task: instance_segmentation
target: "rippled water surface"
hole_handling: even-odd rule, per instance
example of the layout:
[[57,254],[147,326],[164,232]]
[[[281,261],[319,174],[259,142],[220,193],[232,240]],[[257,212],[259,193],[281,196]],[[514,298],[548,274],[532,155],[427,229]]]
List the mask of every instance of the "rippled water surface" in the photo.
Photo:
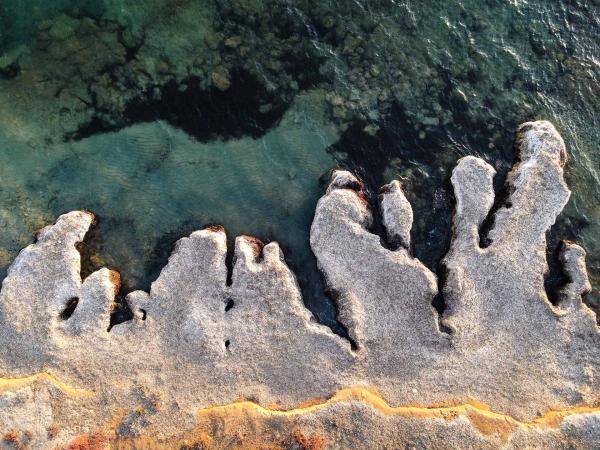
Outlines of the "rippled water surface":
[[[0,267],[2,275],[18,251],[32,240],[34,232],[67,210],[89,208],[101,219],[85,246],[89,267],[108,265],[122,272],[125,290],[148,287],[165,263],[174,240],[207,224],[224,224],[230,237],[247,234],[281,242],[288,261],[299,277],[307,305],[326,323],[334,324],[335,309],[324,294],[307,238],[323,175],[333,166],[347,166],[362,176],[371,191],[390,179],[402,177],[415,211],[415,254],[434,270],[447,248],[453,199],[449,184],[450,172],[459,157],[469,154],[483,157],[498,169],[497,190],[514,159],[512,144],[516,126],[525,120],[551,119],[564,136],[571,156],[566,173],[573,197],[550,235],[549,261],[559,238],[578,240],[588,251],[588,263],[595,290],[600,286],[600,48],[600,3],[596,0],[543,0],[347,1],[96,0],[76,1],[5,0],[0,7]],[[553,272],[549,287],[560,284],[560,272]],[[587,301],[598,306],[600,297],[594,294]]]

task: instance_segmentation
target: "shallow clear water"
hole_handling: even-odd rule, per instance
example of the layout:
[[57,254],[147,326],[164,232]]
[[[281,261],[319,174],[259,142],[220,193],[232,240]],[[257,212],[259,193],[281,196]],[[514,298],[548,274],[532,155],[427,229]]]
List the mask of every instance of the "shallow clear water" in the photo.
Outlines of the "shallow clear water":
[[[0,267],[3,271],[36,230],[69,209],[89,208],[101,219],[86,246],[90,266],[110,265],[122,272],[125,290],[148,287],[166,261],[173,241],[207,224],[224,224],[231,238],[240,233],[281,242],[288,261],[298,275],[308,305],[325,323],[334,324],[335,309],[324,293],[308,243],[308,233],[323,174],[338,164],[361,174],[372,193],[382,183],[402,176],[415,211],[414,253],[434,270],[447,248],[453,200],[448,178],[457,159],[469,153],[483,157],[498,169],[497,190],[514,159],[512,145],[515,127],[524,120],[551,119],[565,137],[571,158],[566,170],[573,197],[551,234],[549,258],[561,237],[579,241],[587,249],[590,274],[596,290],[600,285],[600,44],[600,5],[597,0],[525,1],[518,0],[386,1],[297,1],[149,0],[29,1],[5,0],[0,7],[0,229]],[[591,295],[588,302],[599,306],[600,297]],[[560,271],[551,272],[555,284],[560,282]]]
[[[101,134],[73,143],[51,146],[43,151],[8,140],[0,141],[4,150],[0,154],[0,177],[3,187],[0,193],[0,226],[4,231],[0,237],[0,246],[4,251],[2,264],[6,265],[20,248],[29,243],[33,232],[65,211],[86,208],[96,213],[100,220],[87,242],[86,255],[93,267],[107,266],[117,268],[122,274],[125,291],[148,287],[164,265],[175,241],[186,234],[212,224],[225,224],[231,248],[234,236],[243,234],[256,236],[266,241],[278,240],[283,248],[289,265],[302,269],[303,264],[312,264],[308,241],[312,214],[320,193],[319,178],[337,163],[325,150],[339,138],[337,129],[325,121],[322,96],[318,91],[300,95],[276,127],[259,139],[245,138],[201,144],[167,123],[159,122],[137,124],[114,133]],[[300,270],[302,286],[314,286],[317,291],[306,295],[314,311],[326,320],[334,314],[324,298],[319,302],[319,279],[314,270]]]

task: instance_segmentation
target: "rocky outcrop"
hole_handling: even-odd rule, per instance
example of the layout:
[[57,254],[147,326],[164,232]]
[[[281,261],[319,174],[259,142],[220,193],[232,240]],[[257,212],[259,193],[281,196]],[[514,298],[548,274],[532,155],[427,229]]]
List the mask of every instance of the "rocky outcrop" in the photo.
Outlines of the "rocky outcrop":
[[[410,253],[411,208],[397,180],[382,188],[379,199],[385,237],[372,232],[374,217],[358,179],[346,171],[334,171],[327,192],[318,203],[311,231],[311,245],[350,339],[340,337],[314,321],[304,305],[294,274],[287,268],[279,245],[244,236],[237,237],[231,280],[227,275],[225,231],[219,227],[206,228],[180,240],[150,292],[134,291],[125,298],[135,314],[133,320],[109,328],[112,305],[119,288],[119,275],[105,268],[81,280],[79,254],[75,246],[93,223],[94,215],[83,210],[66,214],[39,233],[37,241],[18,254],[0,291],[0,428],[5,434],[1,445],[8,448],[21,444],[39,448],[75,446],[159,448],[188,447],[224,448],[272,445],[293,448],[373,448],[409,446],[421,448],[592,447],[600,443],[600,410],[596,403],[599,397],[600,337],[593,313],[581,302],[588,288],[583,249],[572,243],[564,244],[561,257],[569,282],[558,292],[558,304],[551,304],[544,289],[546,232],[569,199],[569,191],[563,179],[565,144],[548,121],[523,124],[518,133],[519,160],[508,177],[508,200],[494,209],[493,168],[473,156],[459,160],[452,177],[456,200],[452,245],[445,259],[445,284]],[[439,316],[431,302],[443,293],[447,309]],[[479,236],[483,224],[491,213],[494,221],[488,236]]]

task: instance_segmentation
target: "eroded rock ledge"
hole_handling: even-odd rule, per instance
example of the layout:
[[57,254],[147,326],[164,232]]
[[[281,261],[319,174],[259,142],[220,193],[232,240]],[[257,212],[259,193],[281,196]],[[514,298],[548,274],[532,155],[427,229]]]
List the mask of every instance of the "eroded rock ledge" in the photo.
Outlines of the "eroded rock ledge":
[[[564,143],[550,122],[522,124],[518,132],[519,161],[509,175],[510,194],[506,204],[496,211],[485,249],[480,246],[480,228],[494,204],[493,168],[479,158],[461,158],[451,177],[456,199],[452,246],[445,260],[446,282],[439,288],[437,276],[410,254],[411,208],[398,181],[381,188],[380,209],[387,236],[381,237],[369,231],[373,218],[359,180],[346,171],[334,171],[327,192],[318,203],[311,231],[311,244],[329,288],[338,302],[339,316],[355,346],[314,321],[303,303],[294,274],[287,268],[279,245],[238,236],[231,284],[227,279],[225,231],[219,227],[206,228],[180,240],[150,292],[131,292],[126,299],[135,314],[133,320],[108,329],[113,302],[119,288],[119,274],[104,268],[81,280],[77,245],[95,220],[91,212],[69,212],[41,231],[36,242],[22,251],[12,265],[0,292],[0,428],[3,448],[104,447],[170,448],[179,447],[235,448],[268,444],[288,448],[374,448],[410,446],[431,448],[564,447],[586,448],[600,445],[600,385],[600,335],[593,314],[581,301],[589,289],[582,248],[566,242],[560,256],[569,279],[554,306],[544,292],[546,232],[571,195],[562,177],[566,154]],[[448,307],[440,318],[431,303],[441,287]]]

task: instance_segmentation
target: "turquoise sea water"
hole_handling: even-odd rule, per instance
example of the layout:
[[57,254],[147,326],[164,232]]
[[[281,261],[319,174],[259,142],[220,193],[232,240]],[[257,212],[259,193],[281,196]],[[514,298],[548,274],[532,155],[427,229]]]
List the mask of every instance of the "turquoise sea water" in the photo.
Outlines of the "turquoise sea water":
[[[213,224],[226,224],[231,249],[235,235],[249,234],[267,241],[276,240],[283,246],[288,264],[299,269],[313,258],[308,243],[310,226],[316,200],[320,194],[319,177],[336,165],[335,159],[325,150],[340,138],[337,129],[324,120],[322,92],[312,91],[299,95],[276,128],[257,139],[247,138],[201,143],[165,122],[140,123],[114,133],[104,133],[73,143],[52,145],[43,151],[25,146],[13,140],[1,141],[0,168],[3,233],[0,242],[4,251],[2,264],[6,265],[17,250],[31,242],[31,232],[52,221],[62,212],[83,208],[96,212],[99,220],[84,248],[92,267],[107,266],[117,268],[123,277],[125,291],[148,287],[164,265],[175,241],[197,229]],[[313,271],[300,270],[311,306],[326,319],[334,315],[331,306],[319,291],[320,281]]]
[[[174,240],[207,224],[224,224],[230,236],[249,234],[282,243],[288,261],[299,277],[307,305],[325,322],[334,325],[335,308],[325,296],[308,243],[308,234],[323,175],[334,166],[349,167],[365,179],[371,191],[393,178],[403,178],[415,212],[414,239],[416,255],[435,271],[447,247],[453,200],[448,178],[457,159],[470,153],[485,158],[498,169],[497,190],[515,157],[512,146],[514,130],[521,121],[546,118],[553,121],[565,137],[571,157],[565,174],[574,196],[549,237],[550,290],[560,284],[562,278],[553,261],[556,244],[563,237],[579,242],[588,250],[588,265],[595,290],[600,284],[600,3],[596,0],[560,0],[335,1],[108,0],[66,1],[5,0],[0,6],[0,270],[4,271],[19,250],[33,239],[34,232],[67,210],[89,208],[101,219],[85,248],[89,267],[108,265],[122,272],[125,290],[147,288],[165,262]],[[593,294],[587,300],[597,307],[600,297]]]

